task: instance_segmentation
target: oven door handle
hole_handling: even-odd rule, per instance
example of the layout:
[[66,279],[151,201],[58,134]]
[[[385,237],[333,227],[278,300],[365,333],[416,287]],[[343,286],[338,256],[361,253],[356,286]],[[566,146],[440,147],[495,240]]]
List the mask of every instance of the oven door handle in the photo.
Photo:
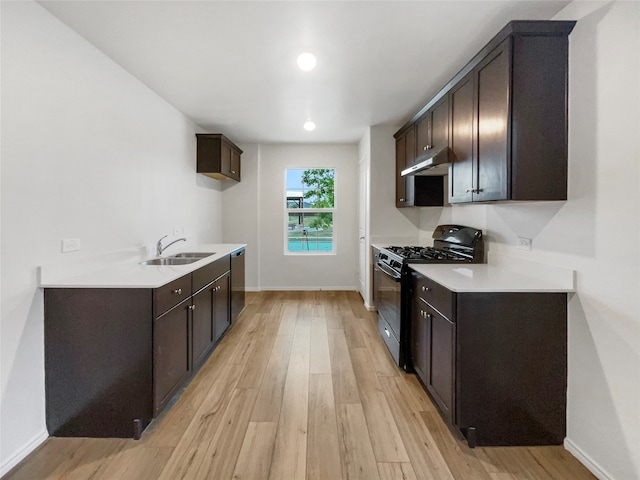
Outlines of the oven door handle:
[[396,272],[392,269],[384,264],[377,262],[376,265],[380,270],[383,273],[392,278],[396,281],[400,281],[401,280],[401,276]]

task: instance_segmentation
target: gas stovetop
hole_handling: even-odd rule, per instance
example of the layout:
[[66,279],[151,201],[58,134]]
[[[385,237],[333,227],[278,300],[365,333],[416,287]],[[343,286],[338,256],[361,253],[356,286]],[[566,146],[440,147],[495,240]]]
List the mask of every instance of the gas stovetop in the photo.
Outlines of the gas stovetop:
[[392,246],[384,248],[385,250],[392,252],[403,260],[424,260],[428,261],[433,260],[435,261],[442,260],[455,262],[460,261],[470,261],[468,255],[436,248],[432,247],[414,246]]
[[433,247],[417,246],[390,246],[380,250],[380,261],[396,271],[401,270],[403,265],[410,263],[484,263],[484,251],[482,231],[469,227],[454,225],[438,225],[433,234],[434,242]]

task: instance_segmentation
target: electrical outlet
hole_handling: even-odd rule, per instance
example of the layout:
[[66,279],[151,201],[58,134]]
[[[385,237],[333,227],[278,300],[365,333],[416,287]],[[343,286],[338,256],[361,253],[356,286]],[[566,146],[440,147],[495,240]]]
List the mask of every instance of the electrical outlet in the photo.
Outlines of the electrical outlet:
[[530,251],[531,249],[532,244],[532,240],[530,238],[518,237],[517,240],[516,245],[518,249],[520,249]]
[[61,249],[62,253],[67,253],[76,251],[80,251],[81,245],[80,239],[63,239]]

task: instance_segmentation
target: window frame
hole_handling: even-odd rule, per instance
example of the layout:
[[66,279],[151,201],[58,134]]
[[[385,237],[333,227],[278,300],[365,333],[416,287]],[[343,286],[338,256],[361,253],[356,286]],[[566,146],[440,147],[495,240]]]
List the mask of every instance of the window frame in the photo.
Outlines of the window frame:
[[[292,167],[285,167],[284,172],[284,187],[283,196],[284,218],[283,222],[284,232],[284,240],[283,245],[284,251],[284,255],[299,256],[313,256],[317,255],[322,256],[333,255],[337,255],[336,232],[336,218],[338,199],[337,201],[336,174],[337,169],[334,167],[317,167],[319,166],[305,167],[296,166]],[[322,170],[332,170],[334,177],[334,203],[333,208],[288,208],[287,197],[287,185],[288,171],[293,170],[298,170],[302,171],[311,169]],[[322,213],[332,213],[332,251],[289,251],[289,213],[301,213],[305,214]]]

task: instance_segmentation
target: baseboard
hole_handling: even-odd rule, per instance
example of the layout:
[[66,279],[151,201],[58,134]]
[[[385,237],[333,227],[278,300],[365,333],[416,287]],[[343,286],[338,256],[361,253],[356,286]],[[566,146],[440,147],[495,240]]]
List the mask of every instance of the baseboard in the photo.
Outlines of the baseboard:
[[38,434],[21,449],[0,465],[0,478],[4,476],[16,466],[25,458],[43,443],[49,436],[47,430],[44,429]]
[[565,438],[564,443],[564,447],[569,452],[600,480],[614,480],[614,478],[610,475],[596,462],[587,455],[584,451],[568,438]]
[[287,287],[275,286],[273,287],[265,286],[258,289],[250,291],[357,291],[357,288],[354,286],[324,286],[320,287],[314,286],[305,286]]

